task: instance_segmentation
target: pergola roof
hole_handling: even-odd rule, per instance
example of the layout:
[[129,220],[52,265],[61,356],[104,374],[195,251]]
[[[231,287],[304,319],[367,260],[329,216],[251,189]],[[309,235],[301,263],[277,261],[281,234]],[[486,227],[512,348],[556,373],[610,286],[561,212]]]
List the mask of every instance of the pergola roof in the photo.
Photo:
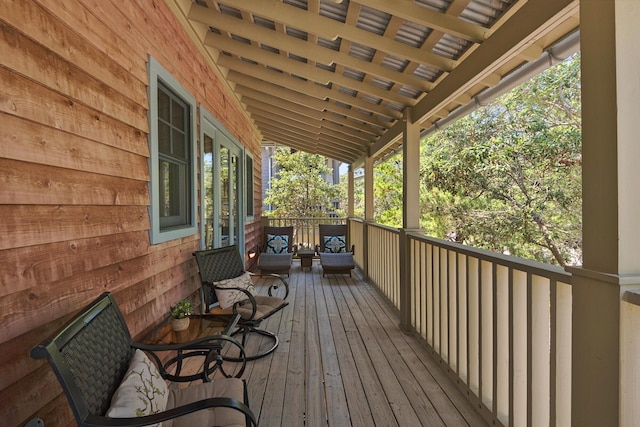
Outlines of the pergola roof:
[[224,78],[265,140],[349,163],[359,163],[365,156],[380,157],[401,145],[404,117],[427,128],[528,62],[537,60],[545,50],[577,29],[579,25],[579,4],[577,0],[365,0],[359,2],[344,0],[171,0],[170,5],[191,36],[208,56],[212,65]]

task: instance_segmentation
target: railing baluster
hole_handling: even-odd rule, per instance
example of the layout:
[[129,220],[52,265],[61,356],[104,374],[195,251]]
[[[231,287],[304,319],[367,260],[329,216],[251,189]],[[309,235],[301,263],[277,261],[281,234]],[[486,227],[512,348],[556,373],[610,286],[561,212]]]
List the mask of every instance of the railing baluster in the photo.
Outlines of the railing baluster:
[[[443,364],[447,364],[449,373],[466,386],[470,400],[479,407],[484,418],[496,425],[538,425],[561,426],[570,424],[571,358],[571,275],[560,268],[452,243],[409,232],[408,257],[411,263],[409,288],[411,305],[408,320]],[[356,245],[356,261],[361,267],[365,259],[369,261],[369,280],[400,310],[400,289],[399,230],[375,224],[366,224],[369,248],[364,248],[365,222],[349,218],[350,241]],[[296,243],[317,244],[317,224],[322,221],[339,223],[344,220],[313,218],[300,223]],[[283,220],[283,226],[298,219]]]

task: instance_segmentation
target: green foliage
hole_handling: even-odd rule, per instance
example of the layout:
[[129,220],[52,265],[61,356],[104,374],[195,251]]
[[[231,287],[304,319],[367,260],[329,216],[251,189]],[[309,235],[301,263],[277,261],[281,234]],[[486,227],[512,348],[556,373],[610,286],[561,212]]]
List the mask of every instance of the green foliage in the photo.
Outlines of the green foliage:
[[188,300],[184,299],[179,301],[176,305],[170,307],[170,312],[171,316],[175,319],[179,319],[187,317],[189,315],[194,313],[194,308],[193,310],[192,303]]
[[[322,156],[297,151],[292,154],[288,148],[278,147],[274,154],[274,160],[278,170],[276,174],[271,180],[271,188],[267,190],[267,196],[263,203],[271,205],[275,208],[270,212],[265,212],[265,215],[277,217],[291,217],[295,218],[324,217],[334,212],[333,201],[340,197],[340,187],[326,181],[324,177],[332,172],[327,165],[327,160]],[[345,215],[339,211],[338,215]]]
[[[547,71],[472,114],[427,139],[422,165],[423,189],[431,194],[426,199],[438,201],[438,214],[451,218],[445,237],[474,246],[563,265],[579,261],[581,242],[581,141],[579,59],[574,58]],[[433,196],[434,191],[447,194],[443,202],[442,196]],[[444,229],[436,227],[432,232],[443,233]],[[431,213],[430,222],[436,221]]]
[[[561,265],[581,263],[581,128],[580,59],[576,56],[548,70],[486,106],[425,139],[421,145],[421,225],[429,235],[495,251]],[[398,154],[377,165],[374,171],[374,217],[377,222],[394,227],[402,227],[402,156]],[[363,180],[355,180],[355,214],[363,214]]]

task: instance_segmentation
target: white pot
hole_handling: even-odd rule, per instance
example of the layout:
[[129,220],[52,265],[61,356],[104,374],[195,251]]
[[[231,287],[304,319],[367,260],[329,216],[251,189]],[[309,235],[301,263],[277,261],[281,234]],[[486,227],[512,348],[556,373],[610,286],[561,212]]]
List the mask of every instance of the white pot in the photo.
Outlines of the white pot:
[[186,330],[189,326],[190,319],[187,317],[179,319],[172,319],[171,323],[173,331],[181,331]]

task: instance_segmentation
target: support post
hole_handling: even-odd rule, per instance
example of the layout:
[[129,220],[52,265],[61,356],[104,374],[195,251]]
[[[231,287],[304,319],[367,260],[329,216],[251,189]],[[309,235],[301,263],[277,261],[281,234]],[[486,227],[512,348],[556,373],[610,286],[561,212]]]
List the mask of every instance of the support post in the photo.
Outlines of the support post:
[[363,230],[363,273],[365,280],[369,280],[369,272],[368,265],[369,255],[368,257],[369,249],[368,238],[369,224],[375,222],[374,201],[374,158],[367,156],[364,163],[364,192],[365,206]]
[[[640,111],[640,83],[637,77],[640,60],[637,44],[640,39],[640,4],[632,0],[582,0],[580,4],[582,79],[583,172],[583,267],[568,269],[573,273],[572,348],[572,425],[583,427],[608,425],[613,426],[640,425],[640,417],[634,409],[640,396],[640,373],[633,367],[638,361],[623,358],[625,348],[639,344],[623,342],[625,328],[621,302],[626,292],[640,287],[640,250],[637,243],[640,239],[640,193],[637,189],[637,160],[640,156],[637,132],[637,122]],[[621,390],[633,391],[626,395]]]
[[407,237],[408,232],[420,230],[420,177],[419,173],[420,157],[420,127],[411,121],[412,113],[412,108],[407,107],[404,114],[403,151],[403,227],[400,231],[399,237],[400,277],[400,325],[403,330],[408,331],[412,330],[411,319],[412,294],[411,290],[412,278],[411,273],[412,259],[410,241]]

